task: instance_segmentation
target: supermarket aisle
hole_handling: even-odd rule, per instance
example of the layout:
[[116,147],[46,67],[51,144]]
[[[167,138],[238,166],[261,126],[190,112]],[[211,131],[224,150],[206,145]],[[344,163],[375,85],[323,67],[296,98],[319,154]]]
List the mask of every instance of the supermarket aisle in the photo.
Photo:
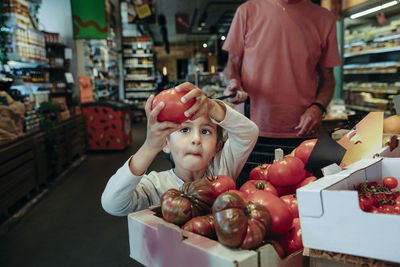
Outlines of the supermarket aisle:
[[[66,175],[47,195],[17,223],[6,233],[0,237],[0,266],[39,266],[43,267],[82,266],[142,266],[129,258],[129,247],[127,221],[127,217],[116,217],[106,214],[101,206],[100,200],[101,194],[109,177],[113,174],[144,141],[146,128],[146,122],[134,122],[133,145],[121,152],[114,152],[88,153],[85,161]],[[159,170],[169,168],[168,164],[161,153],[150,168]]]

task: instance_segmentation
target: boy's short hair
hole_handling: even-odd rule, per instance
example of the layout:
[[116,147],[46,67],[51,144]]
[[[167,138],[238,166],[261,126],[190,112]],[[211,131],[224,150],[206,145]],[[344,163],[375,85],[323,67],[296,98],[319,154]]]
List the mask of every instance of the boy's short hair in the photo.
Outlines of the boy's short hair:
[[[217,146],[220,141],[222,141],[223,142],[221,147],[222,149],[225,140],[224,139],[224,130],[220,125],[216,125],[217,135]],[[167,161],[171,163],[173,169],[175,167],[175,163],[174,163],[172,155],[169,153],[165,153],[165,157]],[[169,138],[169,137],[170,136],[166,137]]]

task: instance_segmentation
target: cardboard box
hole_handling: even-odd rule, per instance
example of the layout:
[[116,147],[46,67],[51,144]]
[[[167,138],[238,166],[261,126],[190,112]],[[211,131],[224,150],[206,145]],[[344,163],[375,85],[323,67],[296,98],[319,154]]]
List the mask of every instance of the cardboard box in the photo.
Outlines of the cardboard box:
[[390,176],[398,177],[400,170],[400,158],[375,158],[373,159],[364,159],[353,164],[344,170],[334,175],[326,176],[312,183],[297,190],[297,195],[304,247],[353,255],[400,263],[400,215],[366,213],[360,209],[358,199],[358,192],[353,188],[365,180],[381,182],[383,177]]
[[283,267],[302,266],[303,257],[301,251],[294,253],[282,260],[271,245],[267,244],[255,250],[250,250],[232,249],[225,246],[216,241],[181,229],[177,226],[167,222],[158,216],[160,210],[159,206],[154,208],[132,213],[128,217],[128,222],[130,249],[130,257],[147,266],[176,266],[205,267],[212,266],[219,267],[232,266],[241,267],[276,266]]

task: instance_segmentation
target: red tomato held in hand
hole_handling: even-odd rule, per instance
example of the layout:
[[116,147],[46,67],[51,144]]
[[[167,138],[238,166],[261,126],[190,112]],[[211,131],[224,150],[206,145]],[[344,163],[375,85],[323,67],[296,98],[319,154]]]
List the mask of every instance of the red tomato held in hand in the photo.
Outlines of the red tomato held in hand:
[[212,211],[215,218],[215,228],[219,242],[229,247],[240,247],[243,249],[251,249],[255,248],[261,244],[269,230],[271,223],[271,218],[267,209],[263,206],[259,204],[250,202],[246,204],[241,197],[234,193],[230,192],[224,192],[215,201],[212,208]]
[[230,190],[236,189],[236,185],[232,177],[231,177],[227,175],[212,175],[214,176],[209,176],[205,178],[204,179],[212,185],[216,193],[216,197],[222,193],[227,191]]
[[272,219],[271,230],[272,234],[283,234],[287,232],[291,226],[293,218],[286,204],[278,197],[272,194],[265,191],[259,190],[247,196],[247,201],[250,202],[258,203],[266,207],[270,214]]
[[386,186],[387,188],[392,189],[396,188],[398,185],[398,180],[394,177],[385,177],[383,180],[382,184]]
[[284,158],[275,162],[269,167],[268,174],[268,180],[275,186],[279,186],[284,187],[297,184],[302,181],[305,177],[304,163],[300,159],[296,157],[288,156]]
[[241,186],[240,191],[244,192],[248,195],[251,194],[256,191],[264,191],[269,192],[277,196],[278,196],[278,193],[275,187],[270,183],[266,181],[260,180],[250,180],[246,182]]
[[264,163],[264,164],[258,166],[253,169],[249,174],[249,179],[252,180],[263,180],[267,181],[268,168],[269,168],[271,164]]
[[301,143],[296,149],[294,153],[294,156],[302,160],[303,163],[306,164],[311,153],[317,141],[317,139],[309,139],[311,140],[306,140]]
[[280,197],[280,199],[282,199],[288,207],[291,214],[293,218],[299,218],[298,202],[296,196],[293,194],[289,194],[291,195],[285,195]]
[[195,99],[191,99],[185,103],[181,102],[181,98],[189,92],[189,90],[176,91],[174,87],[161,92],[157,95],[155,97],[152,103],[151,108],[152,109],[157,106],[160,102],[164,102],[165,105],[158,115],[157,119],[160,122],[168,121],[177,123],[181,123],[189,119],[189,118],[184,115],[184,112],[190,108],[195,102]]
[[191,232],[216,240],[215,226],[214,223],[214,216],[211,214],[209,214],[204,216],[200,216],[193,218],[187,222],[182,226],[182,229]]
[[295,218],[292,225],[288,231],[283,237],[282,240],[282,244],[287,254],[288,255],[303,249],[302,236],[300,224],[300,220],[299,218]]

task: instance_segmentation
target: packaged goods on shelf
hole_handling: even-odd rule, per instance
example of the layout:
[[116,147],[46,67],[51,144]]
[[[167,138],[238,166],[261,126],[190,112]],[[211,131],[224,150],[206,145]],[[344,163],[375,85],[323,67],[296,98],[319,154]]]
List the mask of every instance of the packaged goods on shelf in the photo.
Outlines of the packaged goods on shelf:
[[[370,213],[362,211],[359,205],[358,194],[354,187],[366,180],[381,183],[384,177],[391,176],[397,177],[400,172],[400,158],[379,158],[364,159],[353,164],[337,174],[326,176],[312,183],[297,190],[297,195],[304,247],[347,254],[400,263],[400,255],[398,251],[400,244],[400,227],[400,215]],[[390,229],[390,233],[385,233],[383,229]]]
[[132,213],[128,217],[129,240],[130,246],[130,257],[147,266],[181,266],[202,267],[207,266],[224,267],[228,266],[237,267],[275,266],[279,267],[288,266],[301,266],[303,258],[301,250],[283,259],[280,258],[272,245],[268,244],[261,247],[256,250],[251,250],[231,249],[223,245],[218,242],[196,234],[182,230],[177,226],[167,222],[160,218],[159,206],[154,208]]

